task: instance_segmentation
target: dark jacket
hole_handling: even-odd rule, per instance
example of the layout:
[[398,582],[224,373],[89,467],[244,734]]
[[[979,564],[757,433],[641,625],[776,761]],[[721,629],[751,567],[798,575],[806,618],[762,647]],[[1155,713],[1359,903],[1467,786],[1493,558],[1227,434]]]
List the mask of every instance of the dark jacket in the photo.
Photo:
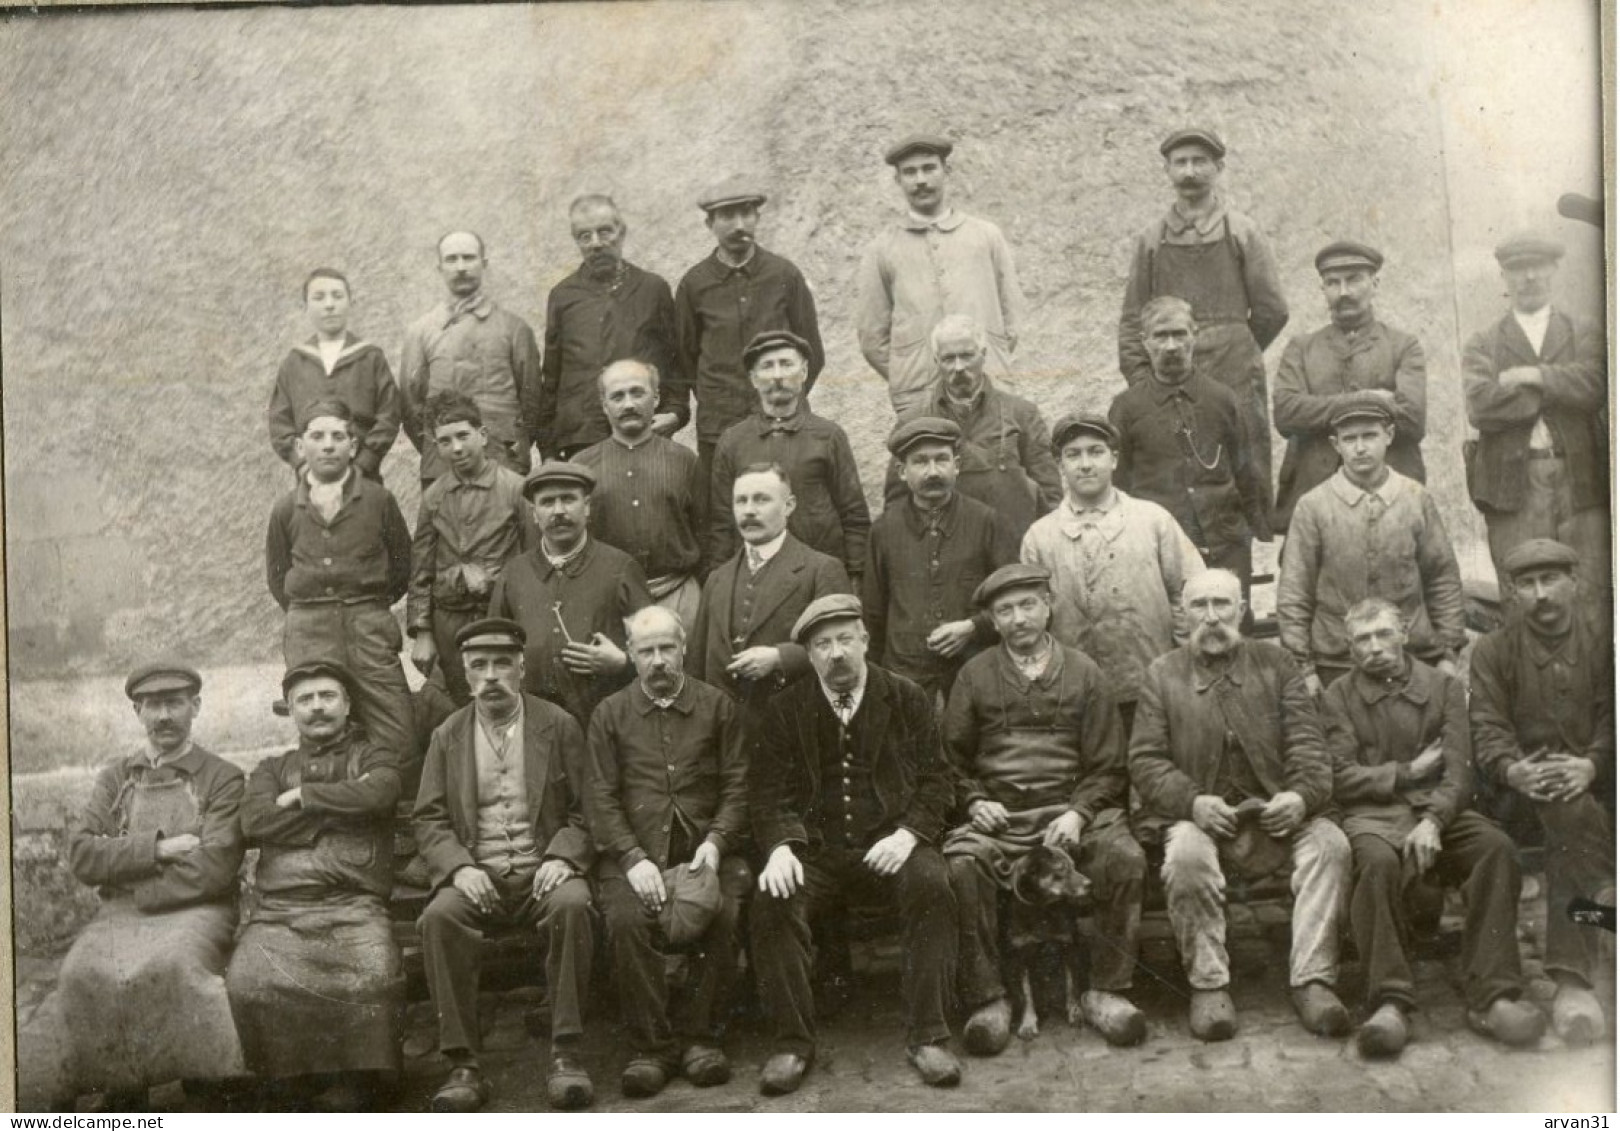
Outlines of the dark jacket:
[[299,465],[296,449],[301,414],[317,401],[336,398],[344,402],[355,416],[357,448],[354,464],[368,477],[378,480],[380,464],[392,446],[400,427],[402,408],[399,391],[382,348],[346,334],[343,349],[328,376],[315,338],[294,348],[281,363],[271,395],[267,416],[271,445],[279,457],[294,467]]
[[342,489],[342,503],[329,524],[310,503],[308,479],[301,478],[296,488],[282,497],[272,510],[266,535],[266,577],[271,595],[284,610],[295,604],[344,604],[375,600],[391,606],[407,593],[411,572],[411,535],[395,499],[385,487],[359,474],[350,474]]
[[[543,858],[560,858],[586,873],[593,863],[594,853],[584,816],[584,740],[579,726],[562,708],[525,694],[523,739],[525,779],[532,836]],[[423,766],[420,785],[412,817],[419,854],[427,866],[435,889],[449,882],[457,869],[476,864],[471,853],[478,831],[477,767],[474,746],[476,703],[459,709],[434,732]]]

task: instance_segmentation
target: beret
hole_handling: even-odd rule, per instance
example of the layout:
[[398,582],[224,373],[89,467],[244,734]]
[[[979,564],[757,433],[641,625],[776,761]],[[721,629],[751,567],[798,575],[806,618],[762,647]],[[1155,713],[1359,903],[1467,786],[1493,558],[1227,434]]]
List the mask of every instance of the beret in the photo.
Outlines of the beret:
[[335,661],[320,659],[303,661],[287,669],[281,681],[282,694],[285,699],[296,684],[311,678],[322,677],[335,679],[342,684],[352,700],[355,696],[356,686],[352,673],[345,665]]
[[512,620],[498,617],[489,617],[467,624],[456,633],[455,640],[457,647],[464,651],[471,649],[496,649],[514,651],[522,651],[526,643],[526,632],[520,624]]
[[1393,414],[1382,398],[1362,392],[1353,395],[1330,413],[1329,422],[1330,429],[1336,428],[1342,423],[1359,419],[1374,419],[1385,424],[1394,424]]
[[911,447],[924,440],[956,444],[961,440],[961,428],[954,422],[941,417],[921,416],[903,423],[894,429],[887,441],[888,450],[897,458],[902,457]]
[[1374,272],[1380,269],[1384,261],[1382,253],[1369,245],[1354,241],[1340,240],[1331,243],[1322,248],[1315,257],[1315,266],[1318,273],[1335,268],[1365,268]]
[[1064,413],[1054,424],[1051,436],[1053,454],[1059,454],[1066,443],[1079,433],[1093,433],[1106,440],[1110,446],[1117,449],[1119,442],[1119,432],[1104,415],[1092,412]]
[[981,609],[987,608],[998,595],[1010,589],[1040,585],[1050,585],[1051,572],[1042,566],[1028,563],[1014,563],[998,568],[980,583],[972,595],[972,603]]
[[745,369],[751,369],[755,361],[763,354],[772,350],[788,347],[795,348],[807,361],[811,354],[810,346],[805,339],[788,330],[782,329],[761,331],[753,337],[744,348],[742,356]]
[[679,865],[662,871],[666,897],[658,918],[669,946],[681,946],[695,942],[703,936],[719,910],[722,898],[719,880],[715,868],[696,870],[687,865]]
[[1520,544],[1504,555],[1503,564],[1510,578],[1522,571],[1540,567],[1552,567],[1570,569],[1578,567],[1580,563],[1578,553],[1566,544],[1546,538],[1537,538]]
[[948,158],[953,151],[955,145],[948,139],[936,134],[912,134],[904,137],[885,152],[884,160],[892,166],[897,165],[910,153],[920,150],[934,153],[943,158]]
[[761,206],[768,201],[768,195],[758,187],[757,182],[742,176],[733,176],[712,186],[696,199],[698,207],[706,212],[725,206],[751,202]]
[[808,633],[820,624],[831,621],[862,618],[863,610],[858,598],[850,594],[828,594],[813,601],[800,615],[793,625],[791,636],[796,643],[803,644]]
[[132,700],[142,695],[174,691],[188,691],[195,695],[200,689],[202,681],[199,673],[193,668],[171,658],[164,657],[149,661],[137,667],[128,677],[125,684],[125,694]]
[[1561,242],[1536,232],[1519,232],[1499,243],[1495,249],[1495,257],[1500,265],[1508,266],[1517,261],[1528,260],[1557,260],[1562,258],[1565,249]]
[[1167,136],[1161,144],[1160,149],[1161,154],[1168,156],[1173,149],[1181,145],[1196,144],[1204,147],[1218,160],[1223,159],[1226,154],[1226,148],[1217,134],[1212,130],[1193,127],[1189,127],[1176,130]]
[[531,498],[535,490],[544,483],[557,482],[571,484],[583,487],[587,493],[594,489],[596,482],[595,474],[583,465],[569,461],[550,460],[542,463],[528,474],[523,483],[523,494],[526,499]]

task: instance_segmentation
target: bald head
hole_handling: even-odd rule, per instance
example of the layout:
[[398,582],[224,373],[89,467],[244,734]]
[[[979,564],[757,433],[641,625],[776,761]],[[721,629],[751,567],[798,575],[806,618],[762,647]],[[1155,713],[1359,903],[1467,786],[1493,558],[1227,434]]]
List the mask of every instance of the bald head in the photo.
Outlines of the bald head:
[[644,690],[650,698],[661,699],[674,695],[681,688],[686,635],[683,624],[674,612],[653,604],[640,610],[626,618],[627,648]]
[[611,363],[602,370],[598,379],[603,411],[615,436],[632,446],[645,437],[652,426],[659,398],[659,373],[654,365],[635,359],[621,359]]

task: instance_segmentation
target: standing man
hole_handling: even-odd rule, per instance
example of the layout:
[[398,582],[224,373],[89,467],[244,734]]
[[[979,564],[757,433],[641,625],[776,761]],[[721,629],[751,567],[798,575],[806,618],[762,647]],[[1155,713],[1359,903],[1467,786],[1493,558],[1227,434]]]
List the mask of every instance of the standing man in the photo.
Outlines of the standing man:
[[952,141],[936,135],[909,135],[884,154],[907,203],[907,219],[876,237],[865,251],[857,278],[856,324],[861,353],[887,384],[896,415],[905,416],[925,404],[937,373],[928,343],[930,332],[946,314],[960,313],[971,317],[988,336],[994,372],[1007,375],[1024,312],[1024,302],[1009,244],[995,223],[955,211],[948,202]]
[[1134,1045],[1146,1037],[1146,1017],[1124,996],[1132,985],[1146,860],[1125,819],[1128,785],[1121,721],[1096,662],[1054,640],[1047,631],[1051,611],[1050,574],[1038,565],[1014,564],[999,568],[974,591],[974,603],[991,615],[1003,646],[974,657],[963,669],[951,696],[943,728],[957,802],[970,820],[947,836],[944,851],[958,908],[962,951],[957,985],[963,1006],[972,1012],[962,1035],[968,1051],[989,1056],[1003,1051],[1010,1037],[1011,1010],[999,967],[998,900],[1012,890],[1022,862],[1039,845],[1063,849],[1088,879],[1098,912],[1090,953],[1090,980],[1079,1002],[1083,1018],[1114,1045]]
[[1325,687],[1354,666],[1343,618],[1351,606],[1368,597],[1382,597],[1398,606],[1406,620],[1412,654],[1449,675],[1465,642],[1460,571],[1438,507],[1424,487],[1387,467],[1386,454],[1394,438],[1394,420],[1382,396],[1363,394],[1335,410],[1331,418],[1332,444],[1342,460],[1340,469],[1299,501],[1284,547],[1277,591],[1277,616],[1281,643],[1299,663],[1312,694],[1319,698]]
[[1193,1035],[1204,1041],[1227,1040],[1236,1032],[1236,1013],[1227,989],[1229,983],[1222,846],[1233,843],[1243,811],[1257,804],[1259,832],[1289,844],[1294,895],[1289,980],[1291,1001],[1307,1031],[1339,1037],[1349,1032],[1349,1015],[1333,991],[1338,972],[1341,913],[1350,882],[1350,847],[1341,829],[1328,817],[1334,789],[1317,709],[1292,658],[1273,643],[1245,639],[1238,628],[1244,610],[1239,581],[1226,570],[1210,570],[1189,581],[1182,598],[1191,636],[1186,644],[1157,659],[1148,670],[1128,757],[1131,781],[1141,800],[1137,813],[1142,832],[1164,843],[1163,880],[1171,923],[1192,992],[1189,1022]]
[[770,700],[749,728],[749,806],[756,845],[767,858],[751,910],[752,950],[761,994],[774,1034],[774,1052],[761,1070],[761,1090],[771,1095],[795,1091],[816,1055],[811,919],[859,899],[898,910],[904,924],[902,991],[907,1013],[907,1057],[925,1083],[935,1087],[957,1085],[961,1067],[947,1046],[950,1036],[945,1014],[956,950],[955,908],[946,867],[937,847],[952,794],[932,705],[917,685],[865,662],[867,638],[858,598],[837,593],[814,601],[795,622],[792,638],[809,653],[816,678],[800,680]]
[[1276,533],[1286,535],[1295,505],[1303,495],[1330,477],[1338,466],[1338,455],[1331,442],[1330,416],[1355,397],[1371,395],[1381,399],[1394,420],[1395,438],[1387,454],[1391,468],[1421,484],[1426,478],[1420,446],[1426,427],[1426,361],[1418,339],[1377,319],[1374,308],[1384,256],[1375,248],[1351,241],[1337,241],[1320,250],[1314,258],[1331,319],[1327,326],[1289,340],[1277,369],[1274,402],[1276,428],[1288,442],[1279,478],[1275,522]]
[[[963,433],[959,454],[961,493],[987,504],[1020,539],[1036,518],[1053,510],[1063,497],[1062,479],[1050,447],[1050,434],[1044,417],[1034,404],[999,387],[986,375],[987,340],[981,327],[969,316],[954,314],[941,319],[929,335],[938,376],[927,401],[901,418],[901,423],[923,416],[942,417],[956,423]],[[896,468],[892,466],[884,491],[889,505],[905,497],[907,491]]]
[[[1551,305],[1551,287],[1564,248],[1557,242],[1528,232],[1508,239],[1494,250],[1510,296],[1511,310],[1500,321],[1470,338],[1462,360],[1467,419],[1480,435],[1468,461],[1470,495],[1485,519],[1490,550],[1499,580],[1508,578],[1506,555],[1516,546],[1535,538],[1558,540],[1572,547],[1582,561],[1586,590],[1610,601],[1608,385],[1603,330],[1590,320],[1575,318]],[[1502,583],[1508,595],[1514,591],[1510,580]]]
[[[610,428],[602,409],[598,375],[613,361],[632,358],[645,362],[661,374],[676,373],[674,301],[667,281],[626,261],[622,253],[627,227],[612,197],[592,193],[576,198],[569,208],[570,229],[583,264],[554,287],[547,298],[541,389],[538,414],[540,448],[550,459],[571,460],[581,450],[609,436]],[[655,424],[669,435],[684,423],[684,404],[677,410],[660,409]]]
[[434,893],[419,922],[428,985],[438,1019],[440,1049],[451,1065],[450,1075],[430,1101],[434,1111],[463,1112],[479,1109],[493,1093],[479,1066],[478,984],[480,951],[487,926],[521,926],[537,931],[545,948],[545,978],[551,1006],[551,1056],[547,1073],[547,1102],[561,1110],[589,1106],[595,1093],[578,1053],[594,943],[592,900],[588,876],[594,857],[583,809],[584,745],[579,725],[558,706],[522,693],[525,633],[515,622],[492,617],[463,628],[458,642],[474,698],[435,731],[425,760],[413,818],[418,849],[430,872]]
[[456,707],[465,706],[470,695],[454,640],[461,627],[485,616],[493,586],[509,559],[538,543],[539,536],[524,497],[522,476],[486,456],[489,434],[475,401],[459,393],[436,394],[425,410],[435,446],[451,470],[424,489],[412,545],[412,567],[406,621],[412,639],[411,662],[425,677],[439,665],[446,691]]
[[300,437],[306,469],[297,486],[279,500],[271,512],[266,539],[266,569],[269,592],[286,614],[282,645],[288,669],[320,659],[343,665],[352,675],[355,693],[354,713],[366,732],[405,768],[413,750],[411,695],[401,662],[402,633],[390,607],[407,593],[411,574],[411,535],[393,495],[382,485],[359,474],[352,466],[356,442],[352,414],[343,402],[325,401],[311,406]]
[[528,475],[524,487],[540,537],[538,546],[510,561],[493,588],[489,606],[490,616],[512,619],[524,627],[526,639],[524,691],[565,708],[583,730],[598,702],[630,681],[632,669],[624,648],[624,619],[652,602],[640,566],[624,552],[587,534],[595,476],[580,464],[552,461],[543,464]]
[[714,566],[706,580],[687,661],[687,672],[750,703],[758,703],[810,669],[803,647],[793,641],[791,626],[807,606],[822,595],[851,592],[850,581],[840,561],[806,547],[787,530],[795,499],[786,473],[776,464],[759,464],[743,467],[732,488],[733,512],[743,547],[728,560]]
[[[628,646],[637,671],[637,682],[607,698],[592,716],[588,739],[586,810],[598,854],[597,883],[631,1057],[621,1079],[626,1096],[654,1096],[678,1073],[700,1088],[726,1083],[732,1071],[721,1046],[737,969],[739,908],[751,885],[752,873],[741,852],[747,846],[747,766],[732,699],[724,693],[684,673],[685,631],[678,617],[666,608],[654,606],[636,612],[628,623]],[[674,1025],[669,1015],[664,951],[678,947],[694,951],[688,994]],[[717,907],[709,921],[683,930],[670,919],[686,909],[669,907],[681,885],[701,885],[713,893]]]
[[352,677],[340,665],[316,660],[286,671],[281,688],[300,736],[297,748],[261,761],[251,776],[241,806],[242,831],[249,845],[259,849],[255,883],[258,898],[233,954],[226,981],[247,1067],[257,1077],[312,1093],[318,1111],[365,1111],[395,1085],[400,1068],[405,1006],[405,976],[388,909],[394,874],[394,814],[402,786],[395,756],[349,724]]
[[1227,149],[1212,129],[1184,128],[1171,133],[1160,146],[1166,173],[1177,197],[1166,214],[1136,237],[1118,330],[1120,369],[1129,385],[1151,379],[1151,363],[1141,337],[1140,312],[1150,298],[1170,294],[1189,302],[1200,331],[1196,345],[1195,370],[1232,390],[1247,430],[1250,448],[1269,496],[1271,480],[1271,445],[1263,352],[1285,327],[1289,316],[1270,246],[1250,218],[1227,207],[1217,189]]
[[656,424],[660,390],[659,372],[646,362],[623,360],[612,362],[599,376],[600,400],[613,434],[579,453],[577,463],[593,472],[597,483],[591,497],[591,534],[630,555],[641,567],[654,603],[674,611],[688,630],[696,620],[702,574],[701,537],[708,489],[698,458],[686,447],[659,433]]
[[1327,749],[1334,770],[1334,793],[1352,849],[1351,928],[1366,971],[1368,1018],[1357,1031],[1358,1050],[1366,1057],[1398,1056],[1408,1038],[1407,1014],[1416,1007],[1415,985],[1407,956],[1406,893],[1426,876],[1461,888],[1467,908],[1461,962],[1470,1026],[1510,1046],[1534,1043],[1546,1028],[1541,1012],[1523,998],[1517,926],[1521,879],[1515,845],[1499,827],[1469,808],[1474,776],[1465,692],[1460,681],[1406,655],[1404,617],[1393,604],[1375,596],[1353,606],[1344,619],[1357,669],[1329,687],[1323,704]]
[[421,478],[426,485],[447,470],[428,432],[424,412],[429,396],[449,389],[470,396],[478,405],[495,442],[492,457],[522,475],[530,469],[532,443],[540,433],[541,360],[534,332],[521,318],[495,305],[482,290],[488,262],[482,238],[470,231],[450,231],[438,243],[439,271],[450,297],[407,329],[400,379],[406,435],[421,454]]
[[123,688],[148,739],[143,748],[104,764],[69,832],[69,865],[76,881],[96,888],[101,901],[95,918],[79,933],[61,966],[59,985],[66,1042],[66,1102],[89,1092],[101,1092],[110,1111],[141,1110],[150,1087],[178,1079],[221,1079],[243,1074],[242,1056],[223,979],[235,932],[237,876],[244,852],[237,816],[243,793],[243,772],[191,740],[192,725],[200,709],[201,676],[188,665],[162,658],[139,666]]
[[1018,542],[1005,522],[986,505],[957,492],[961,428],[944,418],[918,417],[897,427],[887,443],[908,492],[904,500],[890,505],[873,525],[863,583],[863,604],[872,641],[869,655],[888,669],[919,684],[933,700],[943,704],[963,663],[996,638],[986,610],[974,607],[973,592],[998,567],[1017,560]]
[[1043,567],[1053,576],[1051,633],[1059,642],[1092,658],[1104,672],[1108,691],[1119,706],[1128,736],[1147,665],[1183,640],[1179,598],[1186,578],[1204,569],[1199,554],[1169,513],[1154,503],[1132,497],[1111,485],[1119,448],[1119,433],[1104,416],[1086,413],[1061,417],[1053,429],[1053,445],[1066,485],[1066,498],[1055,511],[1036,522],[1023,538],[1020,560]]
[[709,562],[718,564],[733,556],[738,537],[726,504],[739,469],[758,463],[772,463],[786,470],[797,502],[789,521],[789,530],[810,548],[841,560],[852,578],[857,579],[864,566],[870,515],[848,438],[841,426],[810,411],[802,399],[809,361],[808,344],[787,331],[766,331],[751,341],[742,356],[757,395],[757,408],[750,416],[727,429],[714,451],[711,489]]
[[1137,498],[1152,501],[1171,513],[1197,549],[1206,566],[1231,570],[1242,581],[1247,604],[1252,571],[1252,540],[1271,541],[1266,487],[1231,392],[1195,369],[1195,343],[1198,332],[1189,304],[1173,295],[1150,299],[1139,316],[1152,371],[1152,379],[1132,385],[1114,399],[1108,415],[1121,437],[1114,482]]
[[1604,1037],[1605,1015],[1592,987],[1605,955],[1598,928],[1576,923],[1568,913],[1571,901],[1583,897],[1611,906],[1615,903],[1614,799],[1615,793],[1615,736],[1613,653],[1607,625],[1577,615],[1579,571],[1585,567],[1572,547],[1547,539],[1530,539],[1508,552],[1505,569],[1523,615],[1477,642],[1472,654],[1469,713],[1475,751],[1484,782],[1530,803],[1544,831],[1547,917],[1544,968],[1558,986],[1551,1011],[1555,1033],[1569,1044],[1589,1044]]
[[702,481],[710,484],[716,443],[727,429],[750,414],[757,402],[743,354],[747,344],[768,330],[786,330],[805,342],[807,368],[803,392],[808,395],[826,362],[814,298],[800,270],[788,260],[759,246],[755,237],[760,211],[769,198],[752,180],[734,176],[710,188],[697,201],[716,244],[715,250],[685,273],[677,288],[675,299],[679,368],[664,372],[669,387],[663,403],[680,417],[677,427],[686,424],[689,392],[696,400],[696,429]]

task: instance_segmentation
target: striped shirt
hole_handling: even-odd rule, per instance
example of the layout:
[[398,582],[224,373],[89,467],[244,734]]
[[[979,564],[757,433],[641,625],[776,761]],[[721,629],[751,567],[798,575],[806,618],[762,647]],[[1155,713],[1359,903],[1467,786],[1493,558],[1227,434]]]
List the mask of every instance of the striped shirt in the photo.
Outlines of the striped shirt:
[[590,531],[598,540],[621,549],[636,560],[649,581],[676,575],[689,576],[698,570],[702,558],[700,543],[702,486],[697,456],[691,450],[663,436],[655,434],[632,448],[612,436],[575,455],[575,461],[592,470],[598,480],[591,499]]

